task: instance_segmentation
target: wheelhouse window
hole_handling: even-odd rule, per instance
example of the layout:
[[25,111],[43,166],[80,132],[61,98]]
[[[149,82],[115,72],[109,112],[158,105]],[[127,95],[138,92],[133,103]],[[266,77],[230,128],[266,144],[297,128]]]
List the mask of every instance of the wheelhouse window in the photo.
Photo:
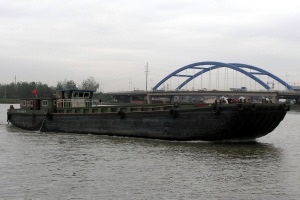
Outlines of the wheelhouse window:
[[22,106],[26,106],[26,100],[22,100]]
[[43,100],[42,102],[42,106],[48,106],[48,100]]
[[30,106],[33,106],[33,100],[30,100]]
[[90,95],[90,93],[89,92],[85,92],[84,95],[84,97],[88,98]]
[[73,92],[72,95],[73,98],[89,98],[90,97],[90,93],[88,92]]
[[72,97],[78,98],[79,97],[79,93],[77,92],[73,92]]

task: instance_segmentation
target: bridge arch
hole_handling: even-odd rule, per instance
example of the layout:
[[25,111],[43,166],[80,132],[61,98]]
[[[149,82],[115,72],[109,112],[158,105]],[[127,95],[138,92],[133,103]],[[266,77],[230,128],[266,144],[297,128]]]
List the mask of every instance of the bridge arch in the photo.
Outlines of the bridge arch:
[[262,69],[251,65],[236,63],[231,63],[231,64],[241,68],[246,68],[255,70],[258,72],[254,72],[251,74],[266,75],[274,79],[280,83],[288,89],[291,90],[293,90],[293,87],[278,77],[273,74]]
[[[212,70],[213,70],[224,67],[230,68],[239,72],[249,77],[261,85],[266,89],[269,90],[270,88],[267,84],[257,77],[254,75],[266,75],[274,79],[286,87],[287,89],[292,90],[292,87],[284,81],[276,76],[260,68],[253,66],[245,64],[235,63],[226,63],[211,61],[207,61],[205,62],[199,62],[187,65],[176,70],[164,78],[153,87],[153,90],[157,90],[162,84],[172,77],[187,77],[187,79],[179,85],[176,89],[177,90],[181,89],[184,86],[189,82],[195,78],[199,76]],[[179,73],[187,69],[198,69],[202,70],[198,72],[193,75],[180,75]],[[255,72],[249,72],[243,69],[245,68],[257,71]],[[210,67],[202,67],[200,66],[210,65]]]

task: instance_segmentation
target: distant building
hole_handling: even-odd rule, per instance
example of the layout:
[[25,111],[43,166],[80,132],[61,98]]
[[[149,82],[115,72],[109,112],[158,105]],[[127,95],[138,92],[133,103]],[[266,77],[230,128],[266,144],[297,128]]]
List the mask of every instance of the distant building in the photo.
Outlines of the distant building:
[[247,87],[242,87],[240,88],[230,88],[230,91],[247,91]]

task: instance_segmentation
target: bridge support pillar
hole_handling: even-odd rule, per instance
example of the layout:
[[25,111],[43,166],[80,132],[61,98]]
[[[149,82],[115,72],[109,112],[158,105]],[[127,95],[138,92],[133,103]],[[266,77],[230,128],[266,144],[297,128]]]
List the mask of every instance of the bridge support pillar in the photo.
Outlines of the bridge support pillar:
[[132,99],[133,100],[131,95],[129,98],[129,102],[132,103]]
[[170,103],[174,103],[174,96],[172,96],[174,95],[170,96]]
[[147,99],[147,104],[152,104],[152,102],[151,97],[148,93],[146,97]]

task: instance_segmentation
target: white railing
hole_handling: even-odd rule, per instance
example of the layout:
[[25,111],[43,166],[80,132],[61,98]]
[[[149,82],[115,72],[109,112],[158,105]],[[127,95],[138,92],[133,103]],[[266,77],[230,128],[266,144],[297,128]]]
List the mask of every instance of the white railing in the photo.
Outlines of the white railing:
[[57,108],[65,108],[82,107],[89,107],[96,106],[100,104],[97,100],[89,99],[57,99],[56,104]]

